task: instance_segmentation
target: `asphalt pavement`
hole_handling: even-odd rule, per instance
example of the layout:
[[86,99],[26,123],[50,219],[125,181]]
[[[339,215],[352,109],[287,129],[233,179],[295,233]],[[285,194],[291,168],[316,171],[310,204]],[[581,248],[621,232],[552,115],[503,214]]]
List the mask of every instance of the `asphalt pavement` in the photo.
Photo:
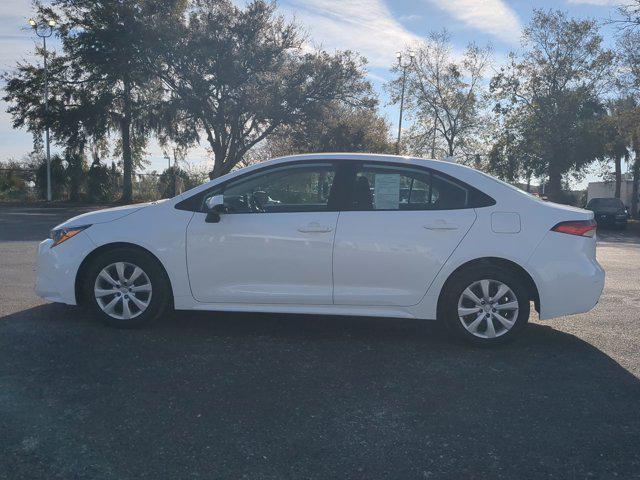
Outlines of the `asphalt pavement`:
[[76,208],[0,207],[0,479],[517,479],[640,479],[640,239],[624,232],[599,232],[598,259],[607,272],[605,291],[597,308],[586,314],[542,322],[533,317],[522,339],[498,349],[475,349],[451,339],[435,322],[318,316],[176,312],[141,331],[115,331],[93,321],[81,309],[43,302],[33,294],[35,249],[50,227],[77,213]]

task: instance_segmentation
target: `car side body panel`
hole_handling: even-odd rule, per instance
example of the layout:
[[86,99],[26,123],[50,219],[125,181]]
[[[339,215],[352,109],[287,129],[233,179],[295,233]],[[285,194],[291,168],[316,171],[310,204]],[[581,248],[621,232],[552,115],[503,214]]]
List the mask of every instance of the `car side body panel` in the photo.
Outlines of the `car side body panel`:
[[187,261],[191,290],[197,302],[210,303],[305,304],[329,305],[333,303],[332,267],[331,263],[338,212],[297,212],[293,213],[268,213],[221,215],[219,223],[206,223],[204,213],[196,213],[189,224],[187,231]]
[[341,212],[335,239],[333,266],[334,284],[334,304],[339,305],[413,306],[420,302],[429,286],[470,229],[476,219],[474,209],[435,211],[391,211]]
[[97,248],[110,244],[121,243],[133,244],[147,250],[160,261],[167,273],[172,287],[174,304],[176,308],[192,308],[194,301],[189,285],[186,264],[186,238],[185,233],[188,224],[194,213],[173,208],[173,202],[165,201],[135,212],[114,222],[102,223],[94,225],[85,231]]

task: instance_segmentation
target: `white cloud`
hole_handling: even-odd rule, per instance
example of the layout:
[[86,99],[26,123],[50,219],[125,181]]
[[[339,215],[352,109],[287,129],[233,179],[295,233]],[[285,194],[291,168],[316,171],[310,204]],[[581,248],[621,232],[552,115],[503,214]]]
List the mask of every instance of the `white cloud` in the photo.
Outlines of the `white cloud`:
[[395,52],[420,40],[418,36],[404,28],[393,16],[382,0],[290,0],[286,3],[281,3],[281,7],[301,22],[309,34],[310,42],[319,43],[324,49],[353,50],[365,56],[373,67],[389,67],[395,61]]
[[494,36],[504,41],[514,43],[519,40],[521,28],[520,20],[514,11],[508,6],[504,0],[425,0],[447,12],[455,18],[469,26],[477,29]]
[[401,21],[409,21],[407,22],[417,21],[422,19],[422,16],[417,14],[411,14],[407,15],[403,15],[397,18]]

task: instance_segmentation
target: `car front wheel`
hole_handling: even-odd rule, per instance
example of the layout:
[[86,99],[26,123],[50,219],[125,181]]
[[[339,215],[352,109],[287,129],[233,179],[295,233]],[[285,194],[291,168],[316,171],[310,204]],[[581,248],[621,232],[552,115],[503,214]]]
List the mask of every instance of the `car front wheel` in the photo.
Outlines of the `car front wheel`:
[[455,277],[449,284],[444,299],[443,312],[447,326],[465,340],[478,345],[487,345],[503,343],[513,339],[527,324],[530,312],[529,296],[521,280],[509,271],[497,268],[477,268],[464,271]]
[[143,252],[125,248],[108,251],[100,255],[91,263],[84,288],[86,303],[98,319],[111,326],[119,328],[137,328],[158,318],[167,308],[170,290],[162,269],[151,256]]

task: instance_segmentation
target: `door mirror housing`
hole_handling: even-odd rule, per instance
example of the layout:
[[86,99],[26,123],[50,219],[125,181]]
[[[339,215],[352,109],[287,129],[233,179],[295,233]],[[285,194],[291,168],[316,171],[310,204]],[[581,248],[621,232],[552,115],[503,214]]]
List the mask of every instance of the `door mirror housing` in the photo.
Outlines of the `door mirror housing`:
[[221,195],[214,195],[210,197],[206,200],[205,204],[207,215],[205,219],[206,223],[218,223],[220,220],[220,214],[225,211],[224,200],[224,195],[220,194]]

